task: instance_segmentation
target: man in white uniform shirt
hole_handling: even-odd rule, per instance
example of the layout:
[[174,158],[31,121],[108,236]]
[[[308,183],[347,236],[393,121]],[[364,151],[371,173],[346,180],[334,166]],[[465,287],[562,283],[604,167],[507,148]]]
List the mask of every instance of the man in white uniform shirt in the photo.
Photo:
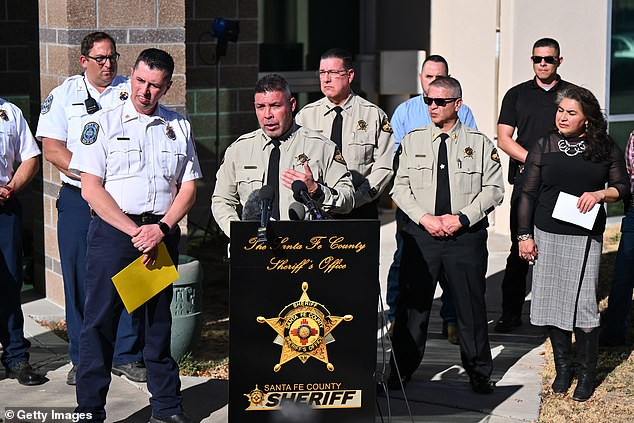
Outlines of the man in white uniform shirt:
[[[83,196],[90,205],[93,215],[89,228],[86,268],[91,270],[86,276],[86,297],[84,321],[80,342],[80,356],[76,392],[78,404],[77,412],[91,414],[89,421],[103,422],[118,320],[124,305],[110,278],[142,255],[146,267],[156,262],[160,242],[164,243],[174,263],[178,263],[179,222],[194,204],[196,191],[195,180],[202,176],[193,141],[189,122],[172,110],[157,103],[170,87],[174,64],[172,57],[167,52],[156,49],[148,49],[141,52],[132,70],[130,99],[115,107],[104,111],[83,126],[80,144],[68,168],[81,174]],[[144,338],[143,355],[148,372],[147,386],[151,394],[152,422],[187,423],[193,421],[183,412],[178,366],[170,353],[171,319],[170,304],[173,292],[171,284],[133,312],[144,322]]]
[[[40,385],[47,379],[36,373],[29,364],[29,348],[31,344],[23,335],[24,320],[21,308],[20,296],[22,285],[22,207],[17,197],[18,193],[28,184],[38,171],[40,151],[19,108],[0,98],[0,252],[1,256],[0,275],[0,344],[2,348],[1,361],[6,370],[6,377],[17,379],[21,385]],[[14,172],[14,163],[20,164]]]

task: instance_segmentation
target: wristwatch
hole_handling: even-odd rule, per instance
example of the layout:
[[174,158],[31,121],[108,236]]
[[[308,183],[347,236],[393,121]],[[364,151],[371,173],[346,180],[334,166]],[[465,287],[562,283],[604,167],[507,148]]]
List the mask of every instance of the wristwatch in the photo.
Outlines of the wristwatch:
[[533,235],[531,234],[521,234],[517,236],[517,241],[525,241],[529,239],[533,239]]
[[159,221],[157,224],[164,235],[167,235],[170,231],[171,230],[169,226],[169,225],[162,221]]
[[463,214],[460,211],[458,214],[460,224],[463,226],[468,227],[470,226],[470,221],[467,215]]

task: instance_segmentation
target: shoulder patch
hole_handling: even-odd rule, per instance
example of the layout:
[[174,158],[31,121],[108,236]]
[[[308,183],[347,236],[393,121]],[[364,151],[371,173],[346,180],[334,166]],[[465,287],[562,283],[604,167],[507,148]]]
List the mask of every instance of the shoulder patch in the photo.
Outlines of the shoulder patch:
[[393,130],[387,117],[388,116],[384,116],[384,117],[381,124],[381,128],[384,132],[393,133]]
[[498,152],[497,153],[497,148],[493,148],[493,149],[491,153],[491,159],[496,162],[499,163],[500,163],[500,158]]
[[82,144],[87,145],[91,145],[96,141],[99,130],[99,125],[95,122],[87,122],[82,132],[81,139]]
[[334,160],[335,161],[345,166],[347,166],[347,164],[341,152],[340,153],[338,146],[335,150],[335,153],[333,158]]
[[51,94],[49,94],[44,101],[41,106],[41,114],[45,114],[49,111],[53,101],[53,95]]
[[0,110],[0,119],[4,121],[8,121],[9,119],[9,118],[5,110],[1,109]]

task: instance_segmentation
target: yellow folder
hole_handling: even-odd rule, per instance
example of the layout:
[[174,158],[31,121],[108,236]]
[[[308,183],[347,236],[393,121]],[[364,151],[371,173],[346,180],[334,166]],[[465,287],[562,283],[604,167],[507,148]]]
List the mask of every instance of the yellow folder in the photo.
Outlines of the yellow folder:
[[120,296],[127,311],[130,313],[136,309],[179,278],[179,275],[163,242],[158,245],[158,256],[155,264],[147,267],[142,263],[143,255],[112,277],[112,280]]

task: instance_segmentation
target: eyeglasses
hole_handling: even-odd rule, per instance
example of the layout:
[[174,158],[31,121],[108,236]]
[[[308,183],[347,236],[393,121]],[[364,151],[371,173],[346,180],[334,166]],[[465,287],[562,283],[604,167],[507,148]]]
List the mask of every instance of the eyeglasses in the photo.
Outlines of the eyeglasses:
[[540,64],[543,59],[547,64],[555,64],[559,62],[559,58],[555,56],[531,56],[531,58],[534,64]]
[[109,56],[98,56],[94,57],[89,55],[85,55],[86,58],[92,59],[100,66],[102,66],[107,62],[105,61],[110,60],[112,64],[113,63],[117,62],[120,56],[120,54],[119,53],[115,53]]
[[347,75],[349,70],[345,69],[341,69],[343,70],[321,70],[317,71],[317,76],[320,78],[325,78],[326,76],[327,75],[333,78],[338,77],[343,77]]
[[429,106],[433,103],[434,103],[439,107],[443,107],[448,103],[456,101],[459,97],[453,98],[438,98],[424,97],[423,100],[425,104]]

